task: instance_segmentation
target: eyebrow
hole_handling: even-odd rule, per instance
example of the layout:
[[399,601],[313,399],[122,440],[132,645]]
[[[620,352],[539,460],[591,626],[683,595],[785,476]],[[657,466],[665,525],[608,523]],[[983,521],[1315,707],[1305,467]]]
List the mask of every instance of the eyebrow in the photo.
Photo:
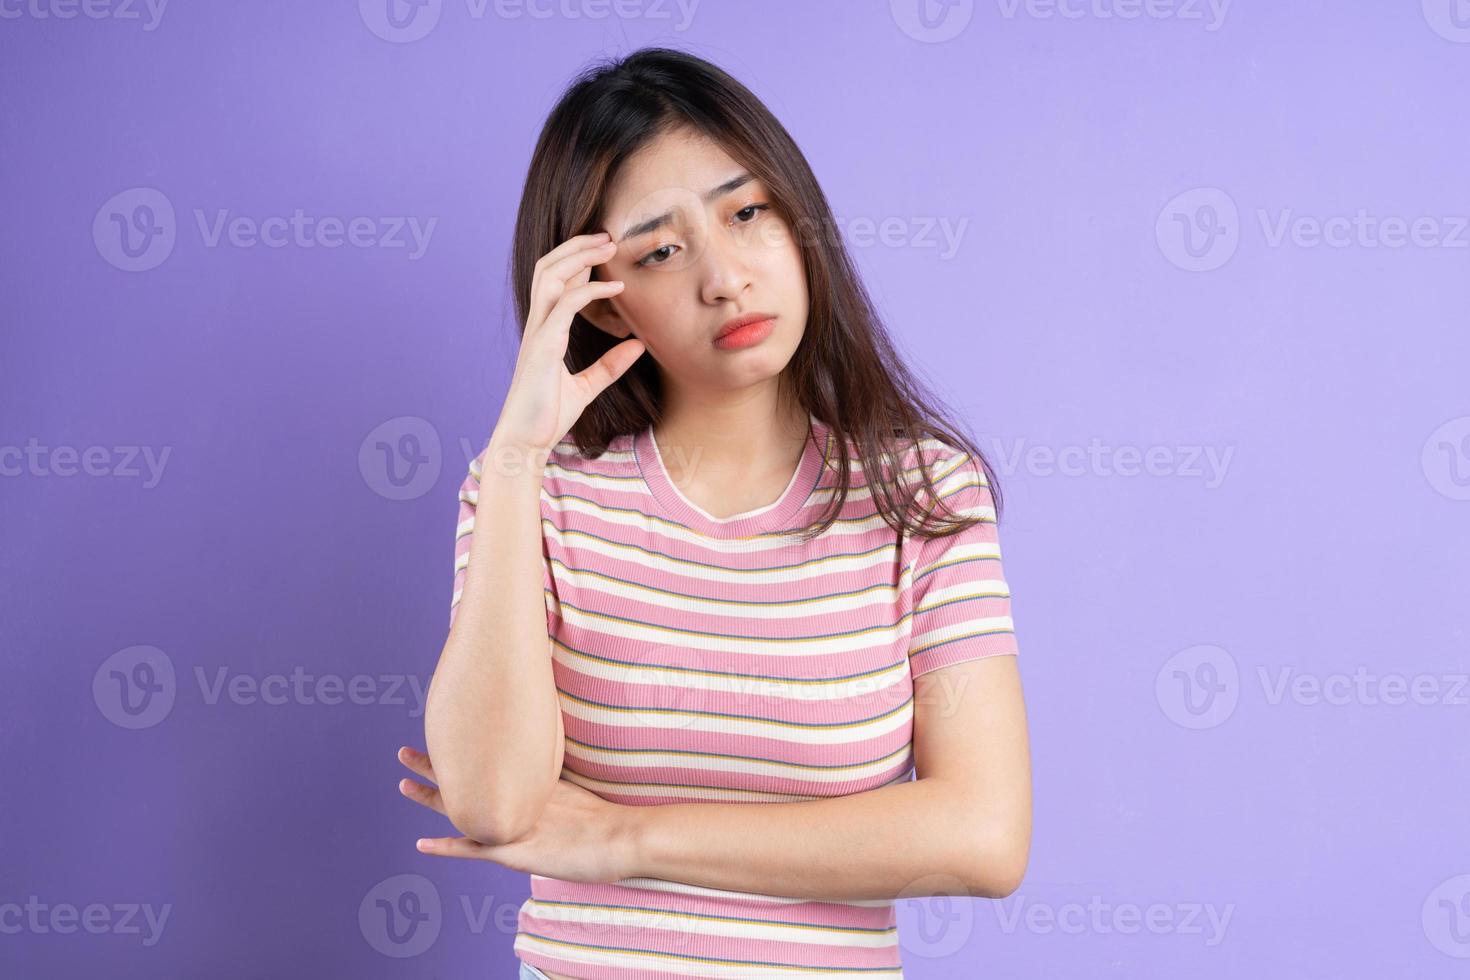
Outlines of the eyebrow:
[[[754,175],[749,172],[743,172],[707,192],[701,197],[704,202],[709,203],[755,179]],[[620,238],[631,238],[657,229],[667,224],[672,218],[675,211],[671,210],[660,215],[629,227]]]

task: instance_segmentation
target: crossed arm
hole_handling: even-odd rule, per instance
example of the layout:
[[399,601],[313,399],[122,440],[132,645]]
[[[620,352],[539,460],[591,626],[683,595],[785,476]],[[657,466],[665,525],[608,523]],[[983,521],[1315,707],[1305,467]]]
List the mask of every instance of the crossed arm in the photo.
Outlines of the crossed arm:
[[815,900],[854,900],[940,894],[1004,897],[1018,888],[1028,860],[1031,819],[1029,750],[1020,680],[1015,655],[997,655],[936,669],[915,679],[914,751],[916,779],[846,796],[793,803],[743,804],[670,804],[633,808],[633,861],[639,875],[716,888]]
[[[447,856],[478,857],[518,866],[511,855],[524,861],[523,870],[538,871],[536,860],[563,859],[572,850],[617,852],[614,864],[620,877],[649,877],[714,888],[811,900],[864,900],[951,894],[996,898],[1011,894],[1020,884],[1028,861],[1031,826],[1031,785],[1028,735],[1016,656],[1004,654],[946,666],[914,678],[914,746],[916,779],[846,796],[793,803],[699,803],[566,809],[562,822],[579,824],[545,829],[547,837],[491,846],[472,841],[446,842],[432,850]],[[438,793],[413,783],[405,795],[433,807]],[[616,820],[588,830],[611,810]]]

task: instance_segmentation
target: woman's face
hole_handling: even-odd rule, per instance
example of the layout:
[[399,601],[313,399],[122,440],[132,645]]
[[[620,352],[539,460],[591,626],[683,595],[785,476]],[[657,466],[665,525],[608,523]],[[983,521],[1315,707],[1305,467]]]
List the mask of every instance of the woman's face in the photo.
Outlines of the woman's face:
[[[608,192],[601,229],[610,233],[618,251],[595,271],[599,280],[623,280],[622,293],[587,305],[581,315],[620,339],[635,336],[642,341],[671,386],[696,390],[735,390],[777,377],[789,362],[805,331],[808,297],[802,255],[785,216],[778,211],[767,187],[704,135],[684,128],[662,136],[627,160]],[[717,335],[730,319],[751,312],[775,317],[765,337],[740,347],[714,343]]]

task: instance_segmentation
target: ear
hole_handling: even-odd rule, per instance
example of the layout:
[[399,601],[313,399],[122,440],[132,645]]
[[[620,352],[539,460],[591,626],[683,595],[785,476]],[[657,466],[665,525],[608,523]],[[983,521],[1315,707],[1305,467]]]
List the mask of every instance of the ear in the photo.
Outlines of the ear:
[[626,339],[634,335],[629,323],[617,309],[613,301],[616,297],[600,297],[592,300],[578,311],[580,316],[601,330],[619,339]]

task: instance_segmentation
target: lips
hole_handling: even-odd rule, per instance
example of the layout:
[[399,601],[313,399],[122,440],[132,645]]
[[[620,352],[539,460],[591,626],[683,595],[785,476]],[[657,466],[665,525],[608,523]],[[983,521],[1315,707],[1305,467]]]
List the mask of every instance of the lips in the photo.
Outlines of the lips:
[[719,337],[712,342],[715,349],[731,351],[744,349],[758,344],[765,340],[772,332],[774,325],[774,319],[765,319],[749,323]]
[[775,314],[760,312],[752,312],[737,316],[726,322],[720,329],[715,338],[717,340],[746,325],[757,322],[774,318]]

